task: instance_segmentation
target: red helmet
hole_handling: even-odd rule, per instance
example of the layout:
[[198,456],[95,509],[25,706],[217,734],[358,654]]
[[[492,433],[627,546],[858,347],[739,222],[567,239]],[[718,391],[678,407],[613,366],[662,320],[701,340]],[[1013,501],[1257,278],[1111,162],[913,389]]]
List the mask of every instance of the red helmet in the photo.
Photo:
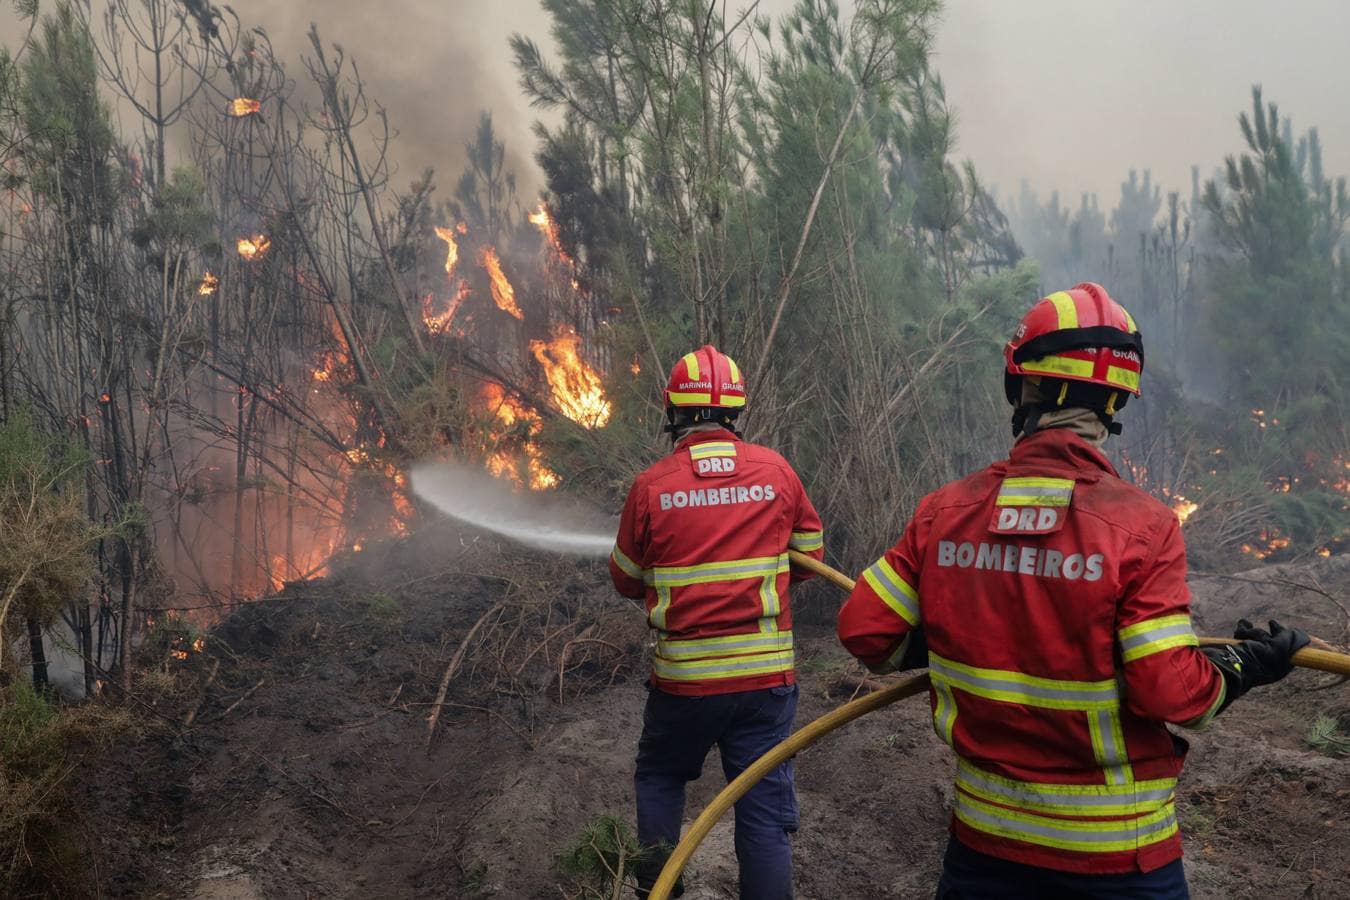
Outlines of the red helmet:
[[1124,396],[1116,403],[1117,391],[1139,396],[1144,355],[1141,336],[1131,315],[1110,297],[1102,286],[1086,281],[1070,290],[1057,292],[1037,302],[1024,317],[1005,349],[1006,374],[1005,388],[1009,402],[1015,406],[1021,403],[1020,385],[1022,376],[1040,376],[1104,388],[1103,402],[1110,414],[1123,404]]
[[666,406],[673,408],[691,408],[734,409],[738,411],[745,406],[746,399],[745,388],[741,373],[735,361],[709,344],[683,356],[671,370],[665,394]]

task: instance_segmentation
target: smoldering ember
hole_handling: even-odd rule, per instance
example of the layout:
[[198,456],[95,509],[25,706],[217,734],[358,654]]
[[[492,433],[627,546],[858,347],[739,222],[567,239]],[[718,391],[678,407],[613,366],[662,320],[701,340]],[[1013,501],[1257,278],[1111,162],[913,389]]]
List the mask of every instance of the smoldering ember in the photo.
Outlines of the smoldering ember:
[[856,898],[1185,897],[1350,898],[1350,436],[1341,401],[1350,364],[1350,124],[1339,93],[1350,7],[1326,0],[1288,11],[1250,0],[1207,6],[955,0],[401,0],[384,4],[179,0],[16,0],[0,21],[0,896],[20,898]]

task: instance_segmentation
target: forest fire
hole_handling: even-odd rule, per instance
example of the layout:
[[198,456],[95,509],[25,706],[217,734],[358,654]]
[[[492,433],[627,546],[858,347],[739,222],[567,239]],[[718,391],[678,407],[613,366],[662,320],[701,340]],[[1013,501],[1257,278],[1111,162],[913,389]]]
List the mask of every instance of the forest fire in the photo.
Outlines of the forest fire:
[[1181,524],[1184,525],[1194,512],[1199,508],[1199,504],[1189,500],[1181,495],[1176,495],[1175,500],[1172,505],[1172,509]]
[[[437,226],[435,230],[435,235],[447,244],[447,255],[445,265],[445,270],[448,276],[452,274],[458,260],[459,251],[455,231],[449,228]],[[460,227],[465,228],[462,222]]]
[[230,117],[241,118],[254,114],[259,113],[261,109],[261,102],[255,99],[245,98],[235,98],[229,103],[227,112]]
[[200,282],[196,293],[201,296],[210,296],[215,293],[219,285],[219,278],[208,271],[203,276]]
[[[443,301],[438,301],[434,293],[429,293],[422,298],[422,320],[431,334],[443,334],[448,332],[452,321],[459,308],[471,293],[467,282],[460,280],[454,295]],[[445,242],[447,249],[444,267],[448,280],[453,280],[453,274],[458,261],[459,253],[456,229],[438,226],[434,229],[437,237]],[[458,233],[462,234],[466,227],[460,222]]]
[[[561,479],[542,461],[542,453],[533,439],[542,429],[542,421],[537,413],[509,394],[499,384],[489,383],[484,386],[483,397],[486,406],[492,413],[494,425],[499,426],[488,435],[492,446],[487,447],[486,462],[487,469],[494,477],[505,478],[520,486],[527,486],[532,490],[545,490],[556,486]],[[512,432],[522,428],[525,432],[520,453],[514,453],[503,446],[509,443]]]
[[433,292],[423,296],[421,307],[423,322],[431,334],[444,334],[449,332],[451,324],[460,307],[471,292],[466,283],[461,282],[458,290],[455,295],[443,301],[439,301]]
[[482,250],[481,261],[489,276],[491,284],[491,294],[498,308],[520,321],[525,317],[516,302],[514,288],[503,272],[500,259],[495,249],[486,245]]
[[608,422],[611,412],[611,404],[605,397],[600,375],[579,356],[580,336],[571,332],[562,332],[550,341],[532,340],[530,346],[534,355],[544,370],[555,403],[564,415],[586,428],[591,429],[603,426]]
[[260,234],[239,238],[237,242],[237,251],[240,257],[249,261],[254,261],[267,253],[271,245],[270,239],[264,235]]
[[[557,256],[562,261],[571,269],[575,269],[575,261],[562,248],[557,224],[545,205],[541,202],[537,210],[528,216],[528,221],[537,227]],[[575,290],[577,285],[574,280],[573,285]]]

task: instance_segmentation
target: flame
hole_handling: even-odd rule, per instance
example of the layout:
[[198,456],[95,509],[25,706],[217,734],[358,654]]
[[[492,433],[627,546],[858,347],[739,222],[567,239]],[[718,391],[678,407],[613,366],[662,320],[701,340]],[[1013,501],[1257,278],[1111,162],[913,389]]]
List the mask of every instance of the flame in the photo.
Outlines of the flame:
[[447,246],[447,257],[445,265],[445,270],[448,275],[452,274],[458,259],[459,251],[457,241],[455,237],[455,232],[448,228],[437,226],[435,229],[436,236],[446,242]]
[[1180,523],[1184,525],[1194,512],[1199,508],[1198,504],[1185,498],[1184,496],[1178,494],[1175,499],[1172,508]]
[[549,342],[534,340],[530,342],[531,350],[543,368],[555,403],[564,415],[586,428],[596,428],[607,424],[611,413],[611,403],[605,398],[600,375],[579,357],[580,336],[571,332],[562,332]]
[[217,290],[219,283],[219,278],[208,271],[203,276],[197,290],[198,295],[205,296],[213,295]]
[[228,107],[228,116],[241,118],[252,114],[259,113],[261,109],[261,102],[258,100],[240,97],[232,100]]
[[490,278],[491,284],[491,291],[494,301],[498,307],[518,320],[523,320],[524,316],[516,302],[514,289],[502,270],[500,259],[495,249],[490,246],[485,246],[482,251],[481,261]]
[[1284,536],[1275,528],[1260,531],[1259,540],[1265,543],[1259,545],[1243,544],[1241,549],[1244,554],[1250,555],[1263,561],[1276,552],[1287,549],[1291,544],[1290,538]]
[[205,647],[205,641],[203,637],[198,637],[191,644],[193,652],[200,653],[204,651]]
[[639,358],[635,356],[629,367],[631,374],[635,376],[640,375],[641,369]]
[[[533,439],[542,429],[542,421],[536,412],[509,394],[499,384],[489,383],[484,387],[484,399],[487,407],[493,411],[494,422],[501,428],[489,436],[496,446],[486,454],[485,465],[491,475],[512,481],[518,485],[526,485],[533,490],[545,490],[556,486],[561,478],[543,462],[542,453]],[[519,423],[525,423],[528,436],[523,442],[521,454],[514,454],[501,445],[505,432]]]
[[237,243],[238,254],[246,260],[252,261],[266,254],[270,248],[271,242],[269,238],[264,235],[259,234],[252,236],[240,238]]
[[434,294],[429,293],[422,299],[422,314],[423,322],[432,334],[441,334],[449,332],[451,324],[462,303],[472,292],[466,282],[461,281],[456,294],[445,302],[445,308],[437,312],[436,308],[438,304]]
[[[569,270],[575,270],[575,260],[564,251],[561,243],[558,226],[546,206],[542,201],[536,211],[528,216],[528,221],[537,227],[559,260],[567,266]],[[577,281],[574,277],[571,281],[574,291],[581,289]]]

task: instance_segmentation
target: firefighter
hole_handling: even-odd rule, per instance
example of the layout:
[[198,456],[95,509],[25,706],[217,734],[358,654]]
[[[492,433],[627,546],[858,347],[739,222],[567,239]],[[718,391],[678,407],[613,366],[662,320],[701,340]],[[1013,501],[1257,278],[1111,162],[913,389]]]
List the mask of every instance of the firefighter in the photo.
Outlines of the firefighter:
[[[627,496],[609,566],[615,588],[626,597],[643,598],[656,640],[635,774],[638,837],[645,851],[636,871],[640,897],[646,897],[681,832],[686,783],[699,777],[711,746],[717,745],[728,782],[790,733],[797,703],[788,583],[809,576],[789,569],[788,548],[823,557],[822,525],[794,469],[775,451],[741,440],[735,425],[747,399],[740,370],[731,358],[709,344],[681,358],[670,374],[664,400],[674,451],[639,475]],[[771,773],[735,805],[735,843],[742,897],[781,900],[793,895],[789,835],[799,824],[791,762]]]
[[1006,391],[1013,413],[1014,442],[1009,458],[923,498],[898,543],[863,573],[838,617],[838,634],[845,647],[875,673],[927,665],[934,730],[958,755],[953,821],[937,895],[941,900],[997,898],[1187,898],[1174,798],[1187,746],[1165,724],[1198,729],[1253,686],[1274,683],[1291,671],[1291,657],[1309,638],[1272,622],[1269,632],[1240,621],[1237,646],[1199,649],[1190,621],[1185,552],[1178,521],[1168,507],[1120,478],[1102,451],[1107,436],[1121,431],[1114,417],[1139,388],[1144,348],[1132,317],[1097,284],[1087,283],[1042,299],[1029,310],[1006,347]]

